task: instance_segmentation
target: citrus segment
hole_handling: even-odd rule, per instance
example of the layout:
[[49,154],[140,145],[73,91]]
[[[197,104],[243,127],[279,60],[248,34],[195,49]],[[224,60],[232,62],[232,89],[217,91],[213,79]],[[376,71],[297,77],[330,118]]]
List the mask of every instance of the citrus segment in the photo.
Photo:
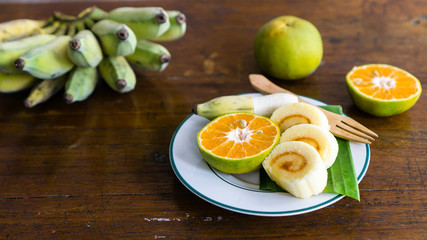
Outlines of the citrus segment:
[[204,128],[199,131],[197,138],[200,151],[204,159],[213,167],[227,173],[247,173],[259,169],[264,158],[268,155],[271,150],[278,142],[280,135],[280,130],[276,124],[268,118],[250,113],[236,113],[221,116],[207,124]]
[[347,74],[346,79],[347,90],[356,105],[362,110],[375,116],[382,116],[380,117],[391,116],[405,111],[413,106],[420,96],[422,90],[419,80],[411,74],[404,70],[387,64],[370,64],[355,67]]

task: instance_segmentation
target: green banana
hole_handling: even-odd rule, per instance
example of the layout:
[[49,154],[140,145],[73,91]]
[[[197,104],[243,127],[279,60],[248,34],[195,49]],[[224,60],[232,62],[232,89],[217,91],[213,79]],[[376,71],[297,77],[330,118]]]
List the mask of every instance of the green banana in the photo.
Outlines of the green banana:
[[92,30],[98,37],[100,39],[102,47],[105,53],[110,56],[124,56],[132,54],[135,50],[137,40],[135,35],[129,27],[124,24],[118,23],[114,21],[106,19],[100,21],[93,25]]
[[26,52],[19,58],[15,62],[15,67],[29,73],[37,78],[44,79],[53,79],[58,77],[68,72],[74,67],[74,63],[68,58],[67,50],[68,42],[71,38],[68,36],[58,36],[58,37],[44,45],[39,47],[34,48]]
[[28,96],[24,102],[24,105],[29,108],[31,108],[35,106],[40,103],[47,101],[50,98],[56,93],[64,87],[66,79],[65,75],[63,75],[59,77],[54,79],[44,80],[41,81],[37,84],[34,87],[30,92]]
[[102,76],[108,85],[113,89],[121,93],[129,92],[129,91],[133,90],[136,84],[136,77],[134,72],[124,57],[119,56],[117,57],[105,57],[99,65],[99,69]]
[[171,41],[176,40],[180,38],[185,35],[186,29],[186,16],[182,13],[179,11],[166,11],[169,18],[170,23],[170,27],[169,28],[166,32],[159,36],[152,39],[150,40],[159,41]]
[[76,66],[83,67],[96,67],[102,61],[103,55],[101,48],[95,36],[91,31],[87,30],[82,30],[77,33],[74,37],[70,39],[67,50],[69,58],[73,61]]
[[162,71],[166,68],[169,63],[171,55],[167,49],[161,45],[156,43],[150,42],[146,40],[139,40],[136,48],[134,53],[125,58],[133,65],[143,70],[150,71],[154,71],[158,72]]
[[243,112],[246,113],[252,113],[263,116],[270,117],[275,110],[280,107],[289,104],[298,102],[298,98],[296,95],[288,93],[277,93],[273,94],[265,95],[258,97],[254,97],[245,95],[229,96],[223,96],[212,99],[204,103],[197,105],[193,112],[198,115],[207,118],[211,120],[219,116],[229,113]]
[[32,35],[39,32],[38,31],[48,22],[45,20],[41,20],[21,19],[16,19],[18,20],[13,20],[6,22],[0,24],[0,42],[13,40]]
[[82,101],[86,99],[91,95],[95,88],[98,80],[97,71],[95,67],[76,67],[70,74],[65,84],[65,91],[64,98],[67,103],[71,103],[79,101]]
[[107,18],[108,14],[108,13],[101,9],[97,7],[94,7],[94,8],[90,15],[90,18],[96,21],[99,21],[104,19]]
[[26,73],[14,74],[0,72],[0,92],[3,93],[10,93],[15,92],[26,89],[30,87],[35,83],[36,79],[32,76],[31,75]]
[[251,96],[221,96],[223,97],[218,97],[211,100],[207,102],[201,104],[197,104],[196,108],[192,110],[196,114],[211,120],[219,116],[229,113],[239,112],[252,113],[254,112],[254,108],[252,98]]
[[36,47],[43,45],[56,38],[56,36],[54,35],[40,34],[42,35],[37,35],[31,36],[16,40],[8,42],[0,43],[0,71],[8,73],[20,73],[21,71],[15,68],[14,63],[16,59],[29,50]]
[[107,18],[127,25],[127,26],[133,30],[138,40],[143,39],[151,39],[161,35],[169,29],[170,23],[168,16],[165,10],[159,7],[142,7],[138,8],[132,7],[121,7],[110,11]]

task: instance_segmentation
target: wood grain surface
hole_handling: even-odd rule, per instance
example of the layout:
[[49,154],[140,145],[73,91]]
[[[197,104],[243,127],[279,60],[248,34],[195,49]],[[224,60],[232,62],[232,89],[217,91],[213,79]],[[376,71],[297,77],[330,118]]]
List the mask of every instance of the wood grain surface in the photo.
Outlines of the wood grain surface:
[[[122,6],[159,6],[165,9],[177,9],[186,14],[188,23],[187,33],[182,39],[164,44],[172,54],[171,62],[164,72],[156,73],[136,70],[138,80],[136,89],[130,93],[118,94],[101,82],[89,99],[81,103],[65,104],[60,93],[48,101],[28,110],[22,102],[29,92],[0,94],[0,239],[275,239],[427,239],[427,198],[426,194],[427,144],[426,105],[427,95],[424,91],[416,105],[407,112],[389,118],[377,118],[364,113],[354,106],[345,88],[345,75],[353,66],[368,63],[387,63],[405,69],[419,78],[423,88],[427,90],[427,2],[423,0],[286,1],[282,0],[195,0],[181,1],[175,0],[148,1],[14,2],[0,3],[0,22],[21,18],[43,19],[57,10],[73,15],[92,4],[107,10]],[[169,159],[169,144],[176,129],[189,114],[194,105],[218,96],[254,92],[248,81],[248,74],[261,73],[254,60],[252,46],[256,32],[267,21],[279,15],[294,15],[307,19],[318,28],[323,38],[324,54],[322,64],[313,75],[302,80],[289,82],[272,79],[275,83],[296,93],[329,103],[341,105],[346,113],[379,134],[380,138],[371,145],[371,161],[366,175],[360,185],[361,202],[346,197],[332,205],[310,213],[288,217],[263,217],[240,214],[217,207],[199,198],[182,185],[173,172]]]

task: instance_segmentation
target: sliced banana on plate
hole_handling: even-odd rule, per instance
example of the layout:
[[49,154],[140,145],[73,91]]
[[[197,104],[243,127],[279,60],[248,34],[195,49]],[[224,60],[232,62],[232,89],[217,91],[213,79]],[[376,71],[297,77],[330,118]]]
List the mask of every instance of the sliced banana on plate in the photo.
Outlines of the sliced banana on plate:
[[320,155],[315,148],[305,142],[295,141],[279,143],[267,157],[263,162],[263,166],[270,178],[278,184],[282,188],[298,198],[307,198],[322,192],[327,183],[327,170]]
[[289,128],[281,134],[280,143],[292,141],[301,141],[307,143],[312,146],[317,150],[321,157],[327,169],[334,163],[337,156],[339,147],[336,138],[329,131],[322,128],[318,126],[311,124],[299,124]]
[[282,132],[283,132],[290,127],[299,124],[313,124],[325,129],[329,131],[329,123],[327,118],[321,110],[314,106],[307,103],[297,102],[299,103],[292,103],[284,105],[276,109],[272,114],[271,118],[280,128]]

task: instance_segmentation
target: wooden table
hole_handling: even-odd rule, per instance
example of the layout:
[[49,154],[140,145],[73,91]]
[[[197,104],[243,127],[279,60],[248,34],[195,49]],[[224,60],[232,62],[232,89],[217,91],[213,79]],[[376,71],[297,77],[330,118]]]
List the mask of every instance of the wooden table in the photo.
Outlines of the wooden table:
[[[119,95],[102,82],[87,101],[66,105],[60,95],[32,109],[26,109],[22,103],[28,92],[0,95],[0,239],[224,239],[257,239],[261,238],[320,239],[427,239],[426,183],[427,155],[426,95],[424,91],[416,105],[405,113],[387,118],[372,117],[357,109],[345,89],[345,75],[353,66],[368,63],[388,63],[405,69],[421,79],[423,88],[427,90],[427,2],[423,0],[405,1],[338,1],[250,1],[242,0],[230,1],[217,0],[197,1],[124,1],[91,2],[0,3],[0,21],[21,18],[42,19],[56,10],[72,14],[94,4],[106,10],[121,6],[160,6],[166,9],[176,9],[186,13],[189,29],[183,39],[165,44],[172,54],[172,61],[166,70],[160,73],[137,71],[138,82],[135,91]],[[218,96],[254,92],[248,81],[248,73],[261,73],[254,61],[252,45],[257,30],[266,22],[274,17],[287,14],[302,17],[316,25],[323,37],[324,53],[322,64],[313,75],[300,81],[288,82],[273,79],[275,83],[297,93],[329,103],[342,105],[344,112],[377,132],[381,137],[371,146],[371,161],[366,175],[360,184],[361,202],[346,197],[332,205],[316,211],[296,216],[280,217],[261,217],[237,213],[214,206],[193,194],[175,176],[169,160],[169,145],[174,132],[196,104]]]

